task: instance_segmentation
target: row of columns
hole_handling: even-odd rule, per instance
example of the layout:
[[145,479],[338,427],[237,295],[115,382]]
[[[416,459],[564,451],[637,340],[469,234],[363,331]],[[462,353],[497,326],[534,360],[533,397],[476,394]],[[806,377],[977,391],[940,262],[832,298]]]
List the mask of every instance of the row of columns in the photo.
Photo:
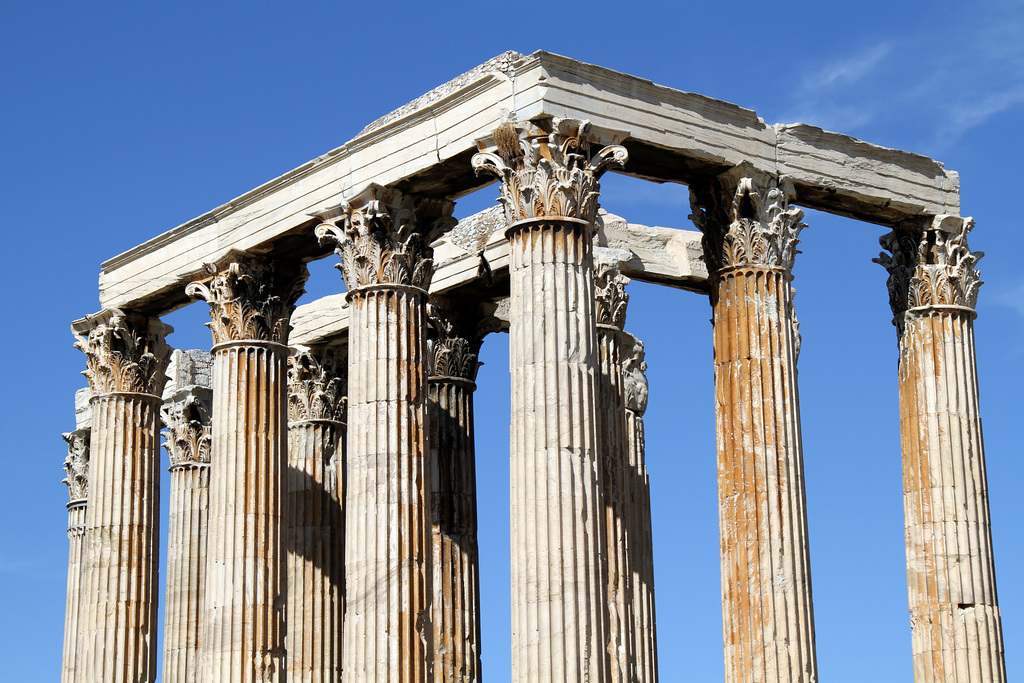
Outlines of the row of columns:
[[[247,256],[233,257],[187,291],[212,306],[212,398],[173,396],[170,405],[194,454],[173,465],[172,527],[193,535],[171,551],[176,566],[203,567],[187,593],[189,634],[174,633],[190,652],[165,663],[165,680],[222,681],[332,680],[363,681],[479,681],[479,621],[472,435],[472,397],[480,339],[495,326],[488,312],[437,300],[428,314],[432,240],[452,226],[452,204],[373,185],[361,195],[322,213],[316,235],[339,253],[350,309],[349,348],[288,351],[288,321],[305,279],[305,269]],[[615,254],[594,254],[594,223],[601,174],[626,162],[626,150],[613,145],[591,154],[588,123],[554,119],[501,126],[473,168],[500,179],[510,250],[512,652],[514,681],[656,681],[657,668],[649,485],[643,449],[647,393],[642,344],[623,330],[626,297]],[[713,314],[725,659],[727,681],[817,681],[796,369],[800,342],[790,282],[802,216],[788,181],[744,164],[690,188],[694,221],[704,234]],[[973,310],[979,279],[966,240],[970,219],[938,217],[901,224],[882,241],[900,344],[900,383],[910,593],[916,681],[1005,680],[990,538],[973,351]],[[114,310],[77,325],[92,390],[91,470],[87,506],[68,528],[86,528],[81,552],[70,529],[69,620],[71,616],[72,563],[80,557],[79,639],[65,646],[65,681],[133,681],[154,679],[156,416],[167,356],[166,325]],[[178,495],[208,479],[206,495]]]

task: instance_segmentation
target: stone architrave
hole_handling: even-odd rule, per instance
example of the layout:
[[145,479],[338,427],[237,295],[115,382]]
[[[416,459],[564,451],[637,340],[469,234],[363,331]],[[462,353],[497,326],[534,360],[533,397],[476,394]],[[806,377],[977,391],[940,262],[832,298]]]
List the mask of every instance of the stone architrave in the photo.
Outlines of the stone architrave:
[[321,242],[335,244],[347,290],[350,314],[349,339],[349,425],[347,438],[345,496],[345,626],[343,634],[343,666],[346,683],[376,682],[423,683],[432,680],[433,656],[431,613],[431,527],[430,523],[427,414],[427,339],[426,298],[433,271],[431,242],[453,224],[451,203],[411,196],[373,184],[355,198],[323,212],[316,233]]
[[429,440],[430,455],[433,592],[432,614],[434,646],[434,680],[440,683],[478,683],[481,678],[480,643],[480,601],[473,405],[479,350],[484,335],[499,328],[500,323],[482,305],[436,297],[428,305],[429,321],[433,331],[428,342]]
[[792,268],[803,212],[790,206],[791,184],[743,163],[701,185],[691,187],[692,219],[704,236],[704,254],[710,276],[713,323],[725,665],[726,682],[761,681],[768,683],[814,683],[817,679],[796,363],[800,343],[793,303]]
[[161,411],[170,475],[166,571],[166,603],[164,607],[163,682],[168,683],[195,683],[199,680],[200,660],[199,645],[202,625],[208,517],[211,439],[212,383],[213,355],[203,350],[175,350],[171,358]]
[[610,666],[610,682],[615,683],[633,683],[636,679],[636,665],[633,604],[633,567],[629,550],[635,541],[635,511],[631,505],[630,474],[622,355],[626,346],[625,323],[628,298],[625,287],[631,280],[620,273],[619,262],[628,259],[629,253],[598,247],[594,249],[598,363],[596,416],[598,452],[601,465],[601,486],[605,520],[604,546],[600,554],[605,562],[607,600],[609,613],[607,644]]
[[287,464],[286,399],[286,366],[289,319],[307,276],[306,266],[276,262],[240,253],[211,268],[211,278],[188,285],[185,292],[210,304],[213,341],[213,405],[207,553],[201,636],[201,679],[205,683],[266,683],[286,680],[284,611],[286,602],[286,557],[282,524],[284,475]]
[[79,338],[75,346],[86,354],[92,405],[88,494],[79,621],[80,637],[75,679],[84,683],[146,683],[156,680],[159,543],[159,410],[169,350],[163,339],[172,329],[157,319],[110,309],[73,323],[72,330]]
[[623,166],[628,154],[621,146],[608,146],[592,156],[589,121],[544,119],[520,127],[506,122],[493,132],[496,150],[478,153],[472,160],[476,172],[492,174],[502,181],[500,200],[505,208],[510,256],[511,487],[512,681],[519,683],[548,681],[597,683],[608,680],[606,579],[601,560],[604,508],[601,498],[596,426],[598,360],[592,249],[601,175],[613,165]]
[[948,214],[906,221],[880,239],[886,250],[877,260],[889,271],[888,286],[899,340],[899,389],[903,468],[908,590],[915,683],[937,683],[941,681],[1006,682],[1000,610],[997,599],[977,377],[973,323],[980,277],[975,265],[983,254],[970,251],[966,240],[974,220]]
[[69,546],[65,623],[62,665],[62,683],[72,683],[76,681],[76,658],[79,640],[79,608],[81,591],[83,548],[87,510],[89,453],[91,428],[90,389],[81,389],[75,394],[76,412],[76,431],[61,434],[68,447],[68,452],[64,462],[65,478],[62,483],[67,485],[69,494],[67,535]]
[[632,602],[635,669],[638,683],[657,683],[658,672],[651,501],[649,480],[645,457],[645,437],[643,417],[648,403],[648,384],[645,373],[647,368],[643,342],[626,332],[626,342],[622,351],[622,375],[629,454],[628,459],[628,495],[634,509],[633,516],[634,524],[627,549],[632,571]]
[[341,679],[341,642],[344,602],[344,512],[343,508],[345,416],[347,384],[347,348],[344,344],[319,347],[293,347],[288,359],[288,471],[286,481],[285,529],[288,554],[288,628],[285,641],[288,653],[288,682],[293,683],[333,683]]

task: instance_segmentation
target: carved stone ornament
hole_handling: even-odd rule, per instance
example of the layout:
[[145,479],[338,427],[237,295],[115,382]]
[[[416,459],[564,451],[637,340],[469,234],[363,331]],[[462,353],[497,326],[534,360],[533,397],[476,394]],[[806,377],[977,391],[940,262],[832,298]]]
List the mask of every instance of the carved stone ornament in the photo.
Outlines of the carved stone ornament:
[[186,295],[207,301],[211,309],[211,322],[206,325],[212,330],[214,344],[246,340],[267,341],[286,344],[289,330],[289,320],[298,299],[304,292],[304,284],[309,274],[303,264],[289,272],[269,259],[244,255],[235,255],[218,266],[208,266],[207,270],[214,276],[208,280],[193,282],[186,287]]
[[492,174],[501,181],[500,198],[509,224],[533,218],[575,218],[592,224],[596,216],[600,189],[599,178],[613,166],[623,167],[628,158],[627,149],[618,145],[607,146],[595,155],[591,155],[590,144],[591,125],[589,121],[557,118],[534,121],[524,126],[506,122],[494,131],[495,151],[482,151],[473,156],[472,165],[477,174]]
[[165,342],[165,336],[174,330],[156,318],[151,318],[114,309],[108,309],[72,324],[72,331],[78,338],[74,346],[86,355],[86,370],[82,373],[87,377],[93,397],[106,393],[128,392],[160,395],[166,379],[165,373],[171,349]]
[[703,234],[704,258],[710,273],[734,266],[777,268],[790,272],[793,266],[799,233],[807,225],[802,222],[803,210],[788,205],[793,193],[792,183],[784,178],[778,178],[744,163],[704,184],[692,186],[690,196],[692,213],[689,217]]
[[626,312],[629,296],[624,287],[629,284],[630,279],[621,273],[619,262],[615,259],[599,257],[599,248],[595,248],[594,270],[595,286],[597,323],[614,326],[621,330],[624,326],[626,318]]
[[83,500],[88,498],[88,475],[90,452],[90,429],[80,429],[75,431],[62,434],[63,439],[68,443],[68,453],[64,462],[64,469],[67,476],[61,481],[68,486],[69,501]]
[[339,344],[315,349],[299,346],[293,348],[288,358],[288,421],[293,422],[305,420],[331,420],[341,422],[346,421],[347,385],[347,347]]
[[205,464],[210,463],[211,445],[211,404],[212,392],[206,389],[198,389],[178,396],[165,402],[161,409],[161,418],[166,429],[164,433],[165,444],[172,467],[188,463]]
[[889,273],[887,284],[893,313],[897,315],[911,309],[935,306],[950,306],[974,309],[982,280],[975,266],[984,254],[980,252],[971,252],[967,243],[967,236],[974,226],[974,219],[948,215],[942,215],[931,218],[906,221],[879,239],[881,246],[891,253],[882,252],[874,261],[886,268]]
[[643,342],[633,336],[632,348],[626,349],[626,353],[623,361],[622,370],[625,403],[627,408],[641,416],[646,412],[648,401],[649,387],[646,375],[647,366]]
[[489,333],[501,330],[502,322],[492,314],[497,307],[494,303],[482,303],[475,306],[468,302],[455,302],[440,296],[434,296],[428,304],[428,320],[430,327],[428,343],[429,376],[434,377],[452,377],[475,381],[479,366],[478,355],[483,338]]
[[416,197],[374,184],[354,199],[327,210],[316,216],[322,221],[315,231],[320,243],[334,245],[341,260],[340,268],[349,293],[362,287],[387,284],[410,286],[428,290],[433,273],[433,267],[431,243],[455,224],[452,214],[453,202]]

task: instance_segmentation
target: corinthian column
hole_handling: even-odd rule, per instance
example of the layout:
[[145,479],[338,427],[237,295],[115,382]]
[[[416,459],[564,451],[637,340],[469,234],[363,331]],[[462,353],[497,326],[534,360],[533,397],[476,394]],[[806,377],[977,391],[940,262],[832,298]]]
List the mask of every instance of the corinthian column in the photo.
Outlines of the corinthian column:
[[163,675],[163,683],[194,683],[198,681],[200,660],[199,646],[205,581],[211,439],[212,355],[202,350],[174,350],[168,371],[169,381],[165,391],[161,417],[165,428],[165,445],[170,461],[170,501],[168,519]]
[[691,188],[692,218],[704,234],[704,255],[710,275],[713,322],[725,664],[725,680],[789,683],[817,681],[796,365],[799,343],[791,279],[803,211],[789,206],[791,187],[744,163],[701,186]]
[[622,371],[628,446],[628,495],[634,510],[633,534],[628,545],[633,580],[632,591],[635,666],[638,683],[657,683],[658,675],[653,549],[650,486],[645,459],[645,435],[643,417],[647,407],[648,391],[644,345],[639,339],[627,333],[623,353]]
[[349,343],[349,420],[346,483],[345,583],[346,595],[343,661],[345,683],[372,681],[420,683],[432,680],[433,653],[431,615],[431,528],[427,499],[430,489],[427,453],[426,295],[433,271],[431,241],[451,224],[452,203],[410,197],[375,184],[351,201],[326,211],[316,232],[321,241],[336,244],[350,304]]
[[80,337],[75,346],[87,354],[87,375],[92,393],[88,510],[85,526],[82,589],[79,622],[81,637],[76,667],[78,680],[87,683],[145,683],[157,679],[156,659],[158,547],[159,473],[158,415],[169,349],[163,339],[172,329],[159,321],[112,309],[74,323],[72,329]]
[[262,259],[240,255],[222,262],[208,281],[192,283],[185,291],[191,296],[201,298],[210,304],[213,341],[213,408],[206,571],[201,632],[201,679],[206,683],[276,682],[285,680],[284,615],[286,596],[284,539],[282,533],[283,484],[287,453],[286,410],[286,369],[288,322],[307,275],[304,265],[291,270]]
[[622,356],[625,339],[624,327],[628,295],[624,290],[630,279],[621,274],[615,251],[597,248],[595,252],[595,277],[598,363],[596,420],[601,468],[601,484],[605,521],[605,542],[600,554],[605,561],[606,581],[606,596],[609,617],[607,643],[610,665],[610,681],[614,683],[633,683],[636,679],[633,601],[633,570],[629,548],[634,543],[635,521],[630,492],[629,450],[623,387]]
[[592,246],[600,176],[612,165],[623,165],[627,156],[624,148],[612,145],[591,157],[589,122],[555,119],[530,123],[524,131],[505,123],[494,132],[496,151],[479,153],[472,159],[475,169],[501,179],[501,199],[509,226],[511,310],[510,314],[511,432],[512,682],[598,683],[608,680],[606,579],[602,564],[604,504],[601,500],[595,418],[597,359]]
[[[89,449],[91,426],[88,389],[76,391],[76,430],[62,435],[68,446],[68,453],[64,462],[65,478],[63,482],[68,486],[69,500],[67,504],[69,551],[64,640],[63,644],[62,683],[73,683],[77,680],[76,671],[76,659],[79,637],[79,609],[81,590],[83,545],[87,509]],[[86,410],[78,410],[83,402]]]
[[287,640],[289,683],[336,683],[341,677],[341,640],[343,609],[344,513],[342,507],[344,473],[345,399],[347,379],[347,349],[341,345],[316,348],[296,347],[288,358],[288,465],[285,512],[288,556]]
[[973,226],[973,219],[946,215],[908,221],[880,239],[883,247],[892,252],[875,259],[889,270],[888,288],[899,339],[899,388],[902,443],[908,587],[915,683],[948,681],[1001,682],[1006,680],[1000,613],[997,600],[977,378],[973,324],[977,294],[981,282],[975,265],[982,254],[969,251],[966,238]]
[[434,645],[434,680],[440,683],[478,683],[481,673],[480,650],[479,576],[473,408],[478,353],[483,335],[498,328],[496,319],[485,315],[480,306],[470,301],[451,301],[436,297],[430,305],[430,324],[434,331],[429,343],[429,402],[432,546],[433,558],[433,596],[432,613]]

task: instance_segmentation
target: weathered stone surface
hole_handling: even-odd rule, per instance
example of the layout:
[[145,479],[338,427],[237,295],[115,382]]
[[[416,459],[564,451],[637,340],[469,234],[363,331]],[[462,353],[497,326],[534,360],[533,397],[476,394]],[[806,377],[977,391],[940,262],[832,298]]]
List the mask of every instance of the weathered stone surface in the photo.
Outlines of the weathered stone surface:
[[692,190],[694,221],[705,235],[704,250],[712,280],[713,323],[725,662],[726,682],[755,681],[788,683],[817,681],[796,369],[799,342],[790,281],[802,211],[789,207],[789,189],[776,179],[744,164]]
[[67,534],[69,541],[68,568],[62,666],[62,683],[73,683],[76,679],[76,661],[79,639],[79,609],[81,590],[83,543],[87,510],[89,452],[91,427],[82,424],[91,425],[91,419],[83,419],[83,414],[78,410],[82,397],[88,405],[89,389],[76,391],[76,415],[78,426],[76,430],[62,435],[68,446],[68,454],[64,461],[65,478],[62,483],[67,484],[69,493]]
[[1006,680],[1000,611],[997,598],[975,356],[973,321],[980,276],[975,266],[982,254],[969,251],[966,238],[974,224],[970,218],[939,216],[906,223],[882,238],[882,245],[891,252],[877,259],[889,272],[889,293],[899,337],[899,380],[904,484],[908,593],[910,606],[915,683],[957,681],[1002,682]]

